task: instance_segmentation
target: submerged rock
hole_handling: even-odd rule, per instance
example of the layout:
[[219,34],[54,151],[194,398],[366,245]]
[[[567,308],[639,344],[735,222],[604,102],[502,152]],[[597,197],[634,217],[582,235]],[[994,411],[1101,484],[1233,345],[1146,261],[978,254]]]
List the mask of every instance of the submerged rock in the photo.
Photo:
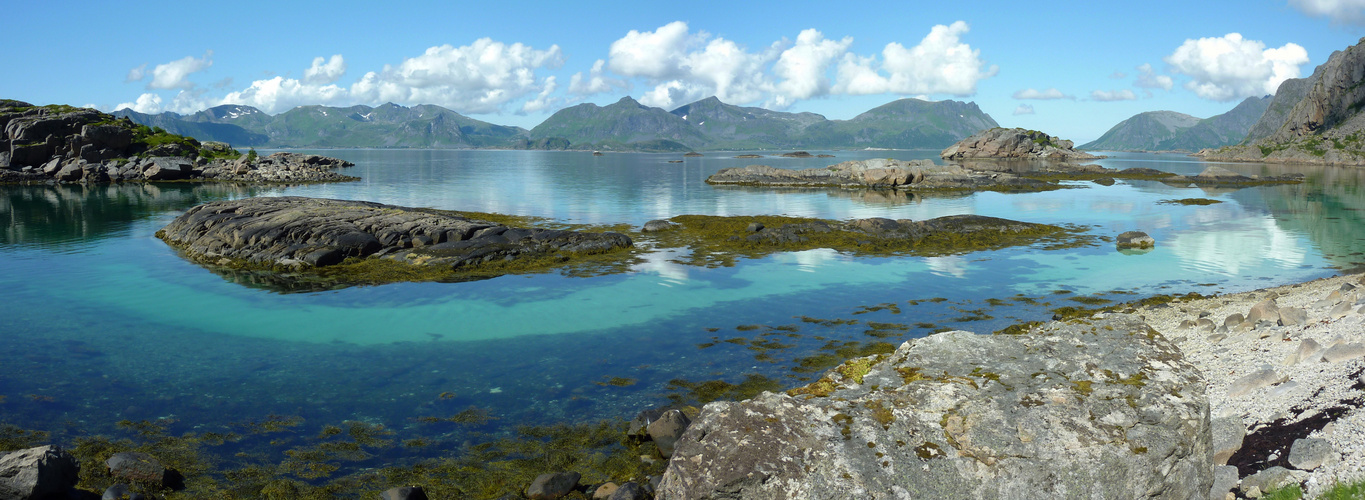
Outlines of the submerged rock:
[[1054,322],[1027,334],[986,336],[954,331],[907,342],[891,354],[849,360],[810,385],[782,394],[765,393],[748,401],[708,403],[677,444],[657,497],[663,499],[739,498],[867,498],[875,494],[901,498],[1205,498],[1213,478],[1209,410],[1202,377],[1173,344],[1140,321],[1116,316],[1089,324]]
[[470,219],[451,212],[394,206],[368,202],[290,197],[267,197],[208,203],[194,207],[157,232],[157,236],[197,260],[226,265],[237,263],[260,267],[314,268],[338,264],[349,257],[377,257],[416,266],[456,270],[492,263],[546,257],[567,259],[574,255],[601,253],[631,246],[631,239],[619,233],[593,233],[556,230],[513,228],[490,222]]

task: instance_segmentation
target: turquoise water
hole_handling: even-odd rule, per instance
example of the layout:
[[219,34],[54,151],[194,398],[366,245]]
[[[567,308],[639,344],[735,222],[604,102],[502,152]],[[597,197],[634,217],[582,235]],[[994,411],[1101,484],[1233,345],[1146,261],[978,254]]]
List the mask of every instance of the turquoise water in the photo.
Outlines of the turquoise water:
[[[1223,165],[1246,174],[1306,173],[1306,184],[1209,191],[1148,181],[1119,181],[1114,187],[1075,182],[1076,188],[1043,193],[921,197],[852,191],[804,191],[711,187],[702,180],[721,168],[757,163],[801,169],[868,157],[930,158],[934,151],[837,151],[835,159],[735,159],[720,153],[668,164],[679,155],[558,152],[338,150],[321,152],[357,163],[348,173],[364,179],[354,183],[254,188],[212,185],[0,186],[0,375],[0,422],[56,432],[58,436],[105,431],[119,420],[163,419],[179,429],[209,430],[271,414],[303,416],[311,426],[358,419],[412,434],[428,432],[415,419],[482,407],[498,419],[481,428],[487,432],[520,424],[621,418],[668,401],[670,379],[737,381],[756,373],[793,386],[809,375],[789,369],[831,340],[898,342],[947,326],[986,333],[1021,320],[1045,319],[1073,295],[1097,295],[1123,301],[1159,293],[1232,292],[1323,277],[1365,261],[1361,169]],[[631,223],[684,214],[780,214],[838,219],[877,217],[923,219],[952,214],[980,214],[1033,222],[1081,224],[1100,237],[1141,229],[1158,241],[1154,251],[1130,256],[1104,246],[1055,250],[1028,247],[932,258],[855,258],[824,249],[740,261],[735,267],[703,268],[678,264],[671,253],[654,253],[629,273],[585,278],[548,273],[460,283],[405,283],[307,293],[283,293],[245,279],[226,279],[182,259],[152,235],[186,208],[212,200],[278,195],[358,199],[401,205],[536,216],[572,223]],[[1179,155],[1118,154],[1099,163],[1114,168],[1141,167],[1197,174],[1206,165]],[[730,338],[755,339],[773,329],[736,329],[742,325],[789,326],[779,337],[792,346],[760,356]],[[800,321],[800,316],[905,324],[904,334],[884,339],[868,337],[865,325],[822,325]],[[1196,197],[1223,201],[1211,206],[1169,205],[1158,201]],[[627,387],[599,384],[612,376],[636,380]],[[888,303],[899,306],[870,312],[865,307]],[[1019,294],[1046,304],[1011,300]]]

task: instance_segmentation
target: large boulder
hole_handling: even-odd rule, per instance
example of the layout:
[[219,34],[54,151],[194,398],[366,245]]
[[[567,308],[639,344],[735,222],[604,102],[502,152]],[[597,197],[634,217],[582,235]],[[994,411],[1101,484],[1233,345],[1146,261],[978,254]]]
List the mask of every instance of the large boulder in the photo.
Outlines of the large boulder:
[[678,442],[657,496],[662,499],[747,498],[1005,498],[1205,498],[1212,485],[1212,453],[1208,404],[1201,375],[1168,340],[1142,322],[1124,316],[1089,322],[1053,322],[1022,335],[981,336],[965,332],[948,332],[905,343],[893,353],[849,360],[810,385],[781,394],[765,393],[749,401],[708,403]]
[[48,445],[6,453],[0,453],[0,499],[11,500],[35,500],[66,494],[78,481],[79,466],[77,460],[69,453],[56,446]]
[[1001,128],[997,127],[981,131],[954,144],[941,152],[940,156],[947,160],[986,159],[1025,159],[1070,161],[1098,159],[1102,157],[1075,150],[1073,142],[1048,135],[1042,132],[1020,128]]

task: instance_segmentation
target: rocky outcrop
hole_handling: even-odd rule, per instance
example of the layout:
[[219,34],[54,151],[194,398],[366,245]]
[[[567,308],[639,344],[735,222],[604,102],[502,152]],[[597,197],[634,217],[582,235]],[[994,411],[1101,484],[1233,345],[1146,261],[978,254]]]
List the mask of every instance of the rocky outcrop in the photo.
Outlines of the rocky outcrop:
[[993,128],[981,131],[954,144],[941,152],[940,156],[947,160],[980,159],[1038,159],[1067,161],[1098,159],[1102,157],[1075,150],[1073,142],[1048,135],[1042,132],[1020,128]]
[[423,267],[465,269],[491,263],[543,257],[568,258],[573,255],[600,253],[632,246],[631,240],[623,234],[513,228],[490,222],[469,219],[450,212],[394,206],[368,202],[290,197],[267,197],[208,203],[194,207],[157,232],[157,236],[200,262],[267,267],[309,268],[335,265],[350,257],[376,257]]
[[953,331],[907,342],[891,354],[849,360],[810,385],[781,394],[766,393],[747,401],[709,403],[677,443],[657,497],[662,499],[815,498],[1206,498],[1213,480],[1209,409],[1200,372],[1165,338],[1135,318],[1115,317],[1088,322],[1054,322],[1023,335],[986,336]]
[[0,451],[0,498],[18,500],[37,500],[64,496],[78,481],[79,465],[76,459],[69,453],[56,446],[49,445],[9,452]]
[[982,172],[955,165],[938,165],[930,160],[869,159],[843,162],[828,167],[799,170],[782,169],[761,165],[722,169],[705,180],[710,185],[747,185],[793,187],[887,188],[919,190],[955,190],[959,189],[982,190],[1039,190],[1056,188],[1048,183],[1000,172]]
[[0,183],[47,182],[86,183],[165,181],[188,180],[246,182],[328,182],[356,180],[336,172],[337,168],[353,166],[350,162],[321,156],[278,153],[260,159],[254,154],[242,154],[221,143],[200,143],[196,140],[164,133],[90,109],[61,106],[34,106],[18,101],[0,100]]

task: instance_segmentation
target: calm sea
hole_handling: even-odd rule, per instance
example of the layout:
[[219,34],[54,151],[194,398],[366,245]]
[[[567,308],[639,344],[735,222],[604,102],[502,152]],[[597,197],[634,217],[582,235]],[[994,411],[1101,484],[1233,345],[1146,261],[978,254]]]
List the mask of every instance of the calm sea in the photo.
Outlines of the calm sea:
[[[930,158],[928,151],[833,151],[833,159],[735,159],[730,152],[675,162],[681,155],[498,151],[339,150],[319,152],[353,161],[359,182],[291,187],[247,187],[218,185],[0,186],[0,423],[54,432],[58,438],[109,430],[120,420],[162,420],[177,430],[211,430],[272,414],[302,416],[310,427],[351,420],[381,423],[401,434],[425,432],[418,418],[480,408],[496,419],[482,426],[486,432],[518,425],[628,418],[640,409],[667,403],[671,379],[739,381],[754,373],[793,387],[810,374],[791,371],[794,362],[834,342],[903,341],[942,327],[987,333],[1016,322],[1050,317],[1049,308],[1080,305],[1072,297],[1093,296],[1122,301],[1156,294],[1233,292],[1324,277],[1364,261],[1365,170],[1224,164],[1244,174],[1306,173],[1305,184],[1224,190],[1129,181],[1033,194],[981,193],[951,197],[922,197],[836,190],[785,191],[708,186],[702,180],[722,168],[758,163],[804,169],[870,157]],[[405,283],[308,293],[282,293],[248,280],[229,280],[182,259],[152,234],[189,207],[214,200],[281,195],[366,200],[408,206],[527,215],[575,223],[631,223],[684,214],[740,215],[780,214],[838,219],[877,217],[921,219],[957,214],[981,214],[1031,222],[1081,224],[1102,237],[1139,229],[1156,238],[1156,250],[1143,254],[1120,254],[1111,245],[1055,250],[1028,247],[933,258],[856,258],[824,249],[739,261],[734,267],[702,268],[676,263],[676,253],[656,252],[628,273],[586,278],[547,273],[460,283]],[[1114,168],[1145,167],[1193,175],[1207,165],[1179,155],[1119,154],[1097,163]],[[787,348],[757,352],[747,344],[773,331]],[[1223,203],[1199,207],[1158,203],[1180,198],[1210,198]],[[859,319],[857,326],[803,322],[801,318]],[[867,336],[867,322],[887,323],[892,335]]]

